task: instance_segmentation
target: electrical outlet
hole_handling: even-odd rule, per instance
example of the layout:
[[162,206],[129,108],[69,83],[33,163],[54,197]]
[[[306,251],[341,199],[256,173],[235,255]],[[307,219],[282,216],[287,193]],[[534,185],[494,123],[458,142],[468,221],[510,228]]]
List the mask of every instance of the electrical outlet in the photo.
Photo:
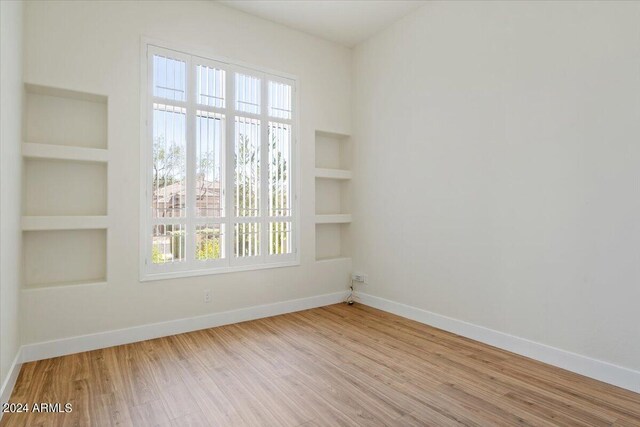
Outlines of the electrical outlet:
[[204,293],[204,303],[210,303],[211,301],[211,291],[209,290],[205,290]]
[[367,279],[367,276],[363,273],[352,273],[352,279],[354,282],[365,283],[366,283]]

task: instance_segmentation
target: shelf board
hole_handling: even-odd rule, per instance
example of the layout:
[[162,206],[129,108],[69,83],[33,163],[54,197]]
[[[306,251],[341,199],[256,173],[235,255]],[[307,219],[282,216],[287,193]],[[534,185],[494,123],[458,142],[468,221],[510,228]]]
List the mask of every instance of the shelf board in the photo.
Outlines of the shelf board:
[[329,224],[348,223],[352,223],[352,214],[324,214],[322,215],[316,215],[316,224]]
[[106,104],[108,99],[106,95],[102,95],[72,90],[46,86],[30,83],[25,83],[26,93],[31,94],[48,96],[93,102]]
[[72,287],[87,286],[106,286],[107,282],[106,278],[102,278],[98,279],[93,279],[74,281],[59,282],[49,283],[27,284],[22,286],[22,291],[26,291],[43,290],[54,288]]
[[321,168],[315,168],[315,174],[316,178],[334,179],[341,180],[348,180],[352,178],[352,172],[348,170],[337,169]]
[[342,140],[346,139],[350,137],[350,135],[337,132],[321,130],[316,130],[316,135]]
[[67,146],[47,144],[31,143],[22,143],[22,153],[23,157],[32,158],[62,160],[92,162],[108,162],[108,150],[104,149],[78,147],[74,146]]
[[328,257],[324,257],[318,258],[317,257],[316,262],[321,262],[340,261],[351,261],[351,257],[341,256],[330,256]]
[[104,229],[108,228],[108,220],[107,216],[22,216],[22,231],[29,231],[62,230],[100,229]]

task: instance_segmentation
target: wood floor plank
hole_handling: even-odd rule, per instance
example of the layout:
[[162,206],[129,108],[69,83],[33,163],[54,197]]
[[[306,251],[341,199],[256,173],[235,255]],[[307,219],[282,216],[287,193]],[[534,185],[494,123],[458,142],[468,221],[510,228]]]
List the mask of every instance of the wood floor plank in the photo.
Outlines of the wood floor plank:
[[640,426],[640,395],[409,320],[358,304],[351,306],[340,304],[300,312],[24,364],[13,391],[11,402],[73,404],[72,413],[6,413],[0,422],[0,427],[119,426],[444,426]]
[[200,410],[208,421],[217,426],[242,426],[244,422],[220,387],[214,381],[208,374],[207,368],[194,357],[186,359],[177,363],[176,367],[183,376],[184,380]]
[[164,406],[160,400],[154,400],[132,407],[131,410],[133,425],[143,427],[169,427],[171,424],[171,418],[164,408]]
[[210,427],[218,425],[216,424],[212,424],[202,413],[198,411],[199,412],[190,413],[184,416],[171,420],[171,427]]

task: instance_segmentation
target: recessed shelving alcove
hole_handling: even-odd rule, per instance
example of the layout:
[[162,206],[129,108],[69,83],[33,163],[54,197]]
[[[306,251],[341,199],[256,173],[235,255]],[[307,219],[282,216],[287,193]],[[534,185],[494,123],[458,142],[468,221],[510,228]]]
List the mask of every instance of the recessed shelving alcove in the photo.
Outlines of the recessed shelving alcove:
[[316,131],[315,138],[316,167],[315,172],[316,218],[316,261],[340,260],[349,258],[348,238],[349,228],[352,218],[350,211],[350,190],[352,174],[350,170],[351,158],[351,144],[349,135],[322,131]]
[[108,189],[107,96],[32,84],[25,84],[24,140],[22,146],[24,166],[23,191],[23,216],[22,220],[23,238],[24,289],[84,283],[105,283],[107,276]]

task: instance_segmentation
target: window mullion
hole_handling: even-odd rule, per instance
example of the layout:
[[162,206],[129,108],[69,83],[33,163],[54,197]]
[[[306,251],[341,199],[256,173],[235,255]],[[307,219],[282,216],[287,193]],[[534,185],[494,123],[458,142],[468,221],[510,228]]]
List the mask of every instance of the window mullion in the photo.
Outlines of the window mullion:
[[196,79],[196,66],[189,56],[186,66],[186,81],[187,127],[186,131],[187,151],[186,155],[187,159],[187,173],[185,189],[186,199],[186,224],[185,247],[185,263],[191,265],[195,265],[195,225],[194,221],[196,212],[195,188],[196,166],[196,87],[195,83]]
[[225,113],[226,117],[225,142],[224,140],[225,148],[224,152],[225,159],[224,163],[225,177],[224,187],[225,201],[225,233],[224,237],[225,241],[225,253],[227,260],[227,265],[233,265],[234,249],[233,245],[234,239],[234,228],[235,208],[233,203],[234,191],[234,180],[235,164],[234,160],[235,144],[235,115],[234,111],[235,99],[235,93],[234,89],[235,75],[233,69],[227,69],[225,82],[226,88],[226,98]]
[[147,145],[145,149],[146,155],[144,167],[147,169],[145,183],[146,187],[144,208],[146,213],[143,227],[143,234],[144,256],[145,258],[144,263],[147,271],[152,267],[153,247],[153,235],[152,231],[153,211],[153,187],[154,183],[153,172],[153,146],[154,142],[153,137],[153,122],[154,118],[153,91],[153,80],[154,74],[153,51],[147,45],[147,80],[146,85],[147,97],[146,110],[147,114],[145,123],[147,135],[145,142]]
[[260,155],[261,159],[260,178],[260,220],[260,238],[261,262],[267,259],[269,245],[269,234],[268,222],[269,214],[268,210],[269,206],[269,147],[270,143],[268,139],[269,138],[268,97],[268,87],[266,75],[262,74],[261,78],[262,82],[261,87],[261,140]]

